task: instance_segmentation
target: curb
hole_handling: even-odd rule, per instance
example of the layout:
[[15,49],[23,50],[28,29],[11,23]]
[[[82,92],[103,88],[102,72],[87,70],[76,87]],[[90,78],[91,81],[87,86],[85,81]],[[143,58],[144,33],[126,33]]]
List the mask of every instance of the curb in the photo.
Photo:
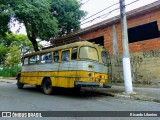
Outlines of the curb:
[[150,97],[142,95],[133,95],[119,94],[115,94],[116,97],[127,98],[131,99],[136,100],[148,101],[160,103],[160,98],[152,97]]
[[16,77],[0,77],[0,80],[16,80]]
[[130,97],[136,100],[139,100],[148,101],[160,103],[160,98],[154,97],[150,97],[142,95],[134,95],[136,96],[132,96]]

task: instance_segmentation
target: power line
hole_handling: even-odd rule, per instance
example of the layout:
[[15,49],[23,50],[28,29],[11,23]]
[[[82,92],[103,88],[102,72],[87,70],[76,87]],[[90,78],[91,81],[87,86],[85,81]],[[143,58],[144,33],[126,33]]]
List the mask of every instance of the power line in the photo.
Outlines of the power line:
[[82,22],[98,14],[114,6],[118,4],[120,4],[118,3],[120,2],[116,3],[100,11],[86,18],[81,21]]
[[[119,7],[112,10],[105,14],[104,14],[92,19],[93,20],[90,20],[84,23],[81,23],[81,25],[83,25],[87,23],[93,22],[95,20],[99,18],[101,18],[101,17],[106,15],[106,17],[114,11],[119,10],[117,9],[121,9],[119,8]],[[104,9],[97,13],[96,13],[93,15],[83,20],[82,22],[94,16],[107,9],[117,4],[120,4],[118,3],[120,2],[116,3]],[[132,2],[125,5],[124,7],[128,6],[140,0],[136,0]]]
[[89,2],[91,0],[87,0],[87,1],[81,4],[81,6],[82,6]]
[[[81,25],[84,25],[84,24],[94,21],[95,20],[102,17],[103,16],[107,17],[109,15],[114,11],[118,10],[119,8],[117,8],[110,11],[111,11],[105,14],[101,15],[91,20],[88,21],[84,23],[82,23]],[[106,16],[105,16],[106,15]]]
[[126,6],[127,6],[139,1],[140,0],[136,0],[132,2],[125,5]]

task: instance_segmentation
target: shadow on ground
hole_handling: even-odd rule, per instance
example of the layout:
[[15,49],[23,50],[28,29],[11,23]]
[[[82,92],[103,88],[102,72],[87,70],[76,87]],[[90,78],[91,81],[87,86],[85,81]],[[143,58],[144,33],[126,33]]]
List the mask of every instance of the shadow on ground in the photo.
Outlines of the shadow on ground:
[[[114,97],[114,95],[109,93],[105,93],[98,91],[97,91],[90,89],[83,89],[83,88],[79,91],[74,91],[76,90],[69,88],[71,89],[65,88],[53,88],[54,90],[53,94],[51,95],[56,96],[68,97],[75,98],[85,98],[100,97],[108,97],[106,96],[110,97]],[[20,89],[26,92],[36,93],[41,94],[43,94],[43,92],[42,88],[37,88],[33,86],[26,86],[22,89]]]

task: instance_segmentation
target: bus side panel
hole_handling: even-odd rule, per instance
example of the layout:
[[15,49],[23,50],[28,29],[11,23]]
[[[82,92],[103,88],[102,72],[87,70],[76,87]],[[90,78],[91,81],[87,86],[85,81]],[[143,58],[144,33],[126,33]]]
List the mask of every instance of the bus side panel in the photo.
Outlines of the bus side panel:
[[59,71],[61,72],[56,72],[55,71],[54,76],[51,77],[52,82],[52,86],[61,87],[69,88],[73,88],[74,87],[75,75],[76,71]]
[[37,77],[38,72],[30,72],[29,77],[30,75],[30,79],[29,83],[35,85],[37,85],[38,82]]
[[30,73],[31,72],[24,72],[22,78],[23,76],[23,83],[25,83],[29,84],[30,82],[30,75],[29,77]]

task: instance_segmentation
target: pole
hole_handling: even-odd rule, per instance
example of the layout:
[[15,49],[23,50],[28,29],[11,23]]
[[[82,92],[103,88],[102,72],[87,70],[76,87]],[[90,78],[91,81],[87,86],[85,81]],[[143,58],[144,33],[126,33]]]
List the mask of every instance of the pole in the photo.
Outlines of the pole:
[[130,57],[128,43],[128,36],[127,27],[127,23],[125,9],[125,0],[120,0],[120,8],[121,24],[122,36],[122,40],[123,56],[123,74],[124,78],[125,92],[127,94],[132,94],[133,92],[132,81],[131,72]]

